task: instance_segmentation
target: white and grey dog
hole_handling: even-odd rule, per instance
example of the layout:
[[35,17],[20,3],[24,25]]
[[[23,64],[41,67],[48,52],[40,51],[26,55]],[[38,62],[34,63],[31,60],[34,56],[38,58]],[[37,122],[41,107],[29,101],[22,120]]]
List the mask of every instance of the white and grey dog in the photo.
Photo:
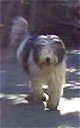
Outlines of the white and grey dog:
[[47,84],[48,86],[48,95],[49,97],[47,101],[47,107],[52,110],[56,109],[58,105],[59,101],[60,98],[63,93],[63,85],[65,81],[65,73],[66,69],[65,56],[65,47],[62,40],[57,36],[55,35],[43,35],[37,36],[35,37],[29,34],[28,29],[28,22],[22,17],[17,17],[16,20],[14,20],[12,28],[11,37],[11,44],[15,46],[16,46],[17,52],[17,56],[18,60],[24,69],[29,75],[31,79],[34,92],[38,99],[42,100],[46,100],[45,94],[42,88],[42,84]]

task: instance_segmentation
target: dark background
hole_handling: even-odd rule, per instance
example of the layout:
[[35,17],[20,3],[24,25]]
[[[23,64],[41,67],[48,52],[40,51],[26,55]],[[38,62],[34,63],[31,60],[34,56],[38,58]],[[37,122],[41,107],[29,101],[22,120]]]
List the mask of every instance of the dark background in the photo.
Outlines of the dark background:
[[79,45],[80,29],[80,1],[78,0],[0,0],[1,7],[0,24],[1,36],[1,40],[0,42],[1,46],[5,46],[6,44],[8,47],[9,41],[9,36],[13,19],[17,16],[22,16],[28,20],[29,22],[29,28],[31,33],[34,34],[56,34],[60,36],[64,41],[66,45],[67,46],[71,46],[71,43],[73,43],[73,46],[77,46]]

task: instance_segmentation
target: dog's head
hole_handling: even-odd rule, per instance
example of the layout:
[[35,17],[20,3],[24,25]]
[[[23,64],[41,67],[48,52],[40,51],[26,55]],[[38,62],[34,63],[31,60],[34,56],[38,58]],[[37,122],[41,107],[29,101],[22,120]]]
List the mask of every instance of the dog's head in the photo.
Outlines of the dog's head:
[[57,36],[55,35],[45,35],[47,36],[40,35],[42,36],[38,36],[35,40],[34,42],[33,55],[35,61],[38,66],[42,66],[44,65],[48,66],[53,65],[57,65],[63,61],[65,54],[65,47],[62,40]]

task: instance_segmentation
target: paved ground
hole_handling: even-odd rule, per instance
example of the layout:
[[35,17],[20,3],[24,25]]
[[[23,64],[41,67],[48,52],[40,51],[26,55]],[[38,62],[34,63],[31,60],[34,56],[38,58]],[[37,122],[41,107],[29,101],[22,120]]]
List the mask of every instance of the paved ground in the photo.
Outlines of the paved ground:
[[17,62],[15,57],[13,53],[10,49],[6,48],[2,48],[1,51],[1,61],[0,80],[0,105],[0,117],[1,119],[0,128],[80,128],[80,121],[79,117],[80,105],[80,79],[79,81],[80,76],[80,72],[79,65],[80,67],[79,61],[80,53],[79,55],[79,50],[75,50],[73,49],[69,51],[68,50],[67,69],[67,81],[66,86],[64,89],[64,94],[62,98],[60,99],[60,103],[58,107],[58,111],[45,111],[44,108],[45,108],[43,103],[39,102],[34,100],[34,95],[33,95],[31,87],[27,85],[29,85],[29,78],[24,73]]

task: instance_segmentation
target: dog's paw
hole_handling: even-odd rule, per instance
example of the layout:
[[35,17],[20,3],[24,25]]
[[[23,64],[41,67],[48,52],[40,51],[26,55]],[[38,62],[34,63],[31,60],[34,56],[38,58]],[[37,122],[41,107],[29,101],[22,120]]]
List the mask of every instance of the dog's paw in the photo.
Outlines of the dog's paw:
[[57,110],[58,104],[59,103],[55,104],[51,102],[50,101],[49,99],[47,102],[46,108],[48,108],[50,110],[55,110],[53,111]]

